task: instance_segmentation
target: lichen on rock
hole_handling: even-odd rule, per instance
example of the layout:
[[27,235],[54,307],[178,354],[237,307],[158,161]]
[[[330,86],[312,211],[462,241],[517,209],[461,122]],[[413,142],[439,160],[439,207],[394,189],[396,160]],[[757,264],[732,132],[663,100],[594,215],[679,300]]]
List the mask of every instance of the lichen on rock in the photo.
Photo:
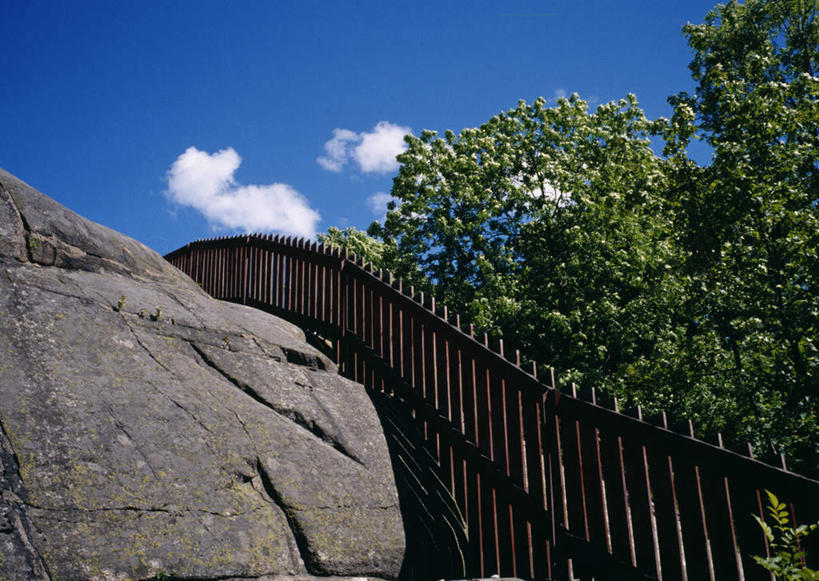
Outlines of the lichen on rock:
[[388,450],[375,409],[363,387],[338,376],[332,363],[306,343],[299,328],[260,311],[211,299],[199,287],[142,244],[79,216],[0,169],[0,545],[0,579],[148,579],[161,573],[178,578],[338,575],[395,578],[400,571],[405,548],[404,533]]

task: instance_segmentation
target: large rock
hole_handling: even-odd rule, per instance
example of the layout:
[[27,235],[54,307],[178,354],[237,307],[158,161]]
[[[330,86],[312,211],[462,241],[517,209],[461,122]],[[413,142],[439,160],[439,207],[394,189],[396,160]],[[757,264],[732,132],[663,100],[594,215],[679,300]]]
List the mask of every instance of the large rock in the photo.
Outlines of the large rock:
[[246,307],[213,300],[158,255],[137,242],[78,216],[0,169],[0,518],[0,579],[121,579],[162,577],[222,578],[273,575],[359,575],[397,577],[404,553],[404,536],[390,459],[377,414],[363,387],[339,377],[330,361],[306,343],[301,330],[274,317]]

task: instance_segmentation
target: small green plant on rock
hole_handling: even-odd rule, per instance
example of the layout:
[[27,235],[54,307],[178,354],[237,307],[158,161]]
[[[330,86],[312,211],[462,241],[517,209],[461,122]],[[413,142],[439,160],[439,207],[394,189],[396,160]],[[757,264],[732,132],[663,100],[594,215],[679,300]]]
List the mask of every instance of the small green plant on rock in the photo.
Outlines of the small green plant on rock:
[[117,304],[114,308],[114,311],[119,312],[123,309],[126,303],[126,296],[122,295],[119,300]]
[[806,554],[800,547],[800,541],[813,531],[819,527],[819,523],[808,525],[800,525],[794,528],[790,525],[790,514],[786,504],[781,502],[772,492],[765,490],[769,500],[768,512],[774,523],[773,528],[757,515],[753,515],[762,528],[771,547],[771,557],[752,556],[757,563],[773,574],[778,579],[789,581],[814,581],[819,580],[819,571],[807,568],[804,561]]
[[152,313],[149,317],[151,321],[158,321],[161,317],[162,313],[162,309],[158,306],[153,314]]

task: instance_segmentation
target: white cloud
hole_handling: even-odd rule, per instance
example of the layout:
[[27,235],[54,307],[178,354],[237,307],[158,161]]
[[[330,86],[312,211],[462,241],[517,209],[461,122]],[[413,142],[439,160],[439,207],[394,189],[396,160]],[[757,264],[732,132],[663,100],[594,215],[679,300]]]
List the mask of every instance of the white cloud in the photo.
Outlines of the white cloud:
[[332,138],[324,144],[326,155],[317,158],[317,162],[326,170],[338,172],[350,161],[355,162],[362,173],[386,173],[398,169],[399,165],[395,157],[404,151],[405,146],[403,139],[406,134],[411,133],[410,127],[396,125],[386,121],[380,121],[371,131],[358,133],[347,129],[335,129]]
[[197,209],[214,228],[237,229],[247,232],[272,230],[297,236],[314,237],[317,223],[320,219],[319,213],[309,207],[307,200],[288,184],[274,183],[266,185],[239,185],[234,179],[234,174],[241,163],[241,158],[232,147],[211,154],[190,146],[171,166],[167,174],[168,184],[167,196],[172,202]]
[[353,155],[360,167],[362,172],[367,173],[373,172],[380,173],[386,173],[398,169],[399,164],[395,157],[404,151],[405,145],[403,140],[405,135],[412,131],[409,127],[394,125],[385,121],[380,121],[370,133],[361,133],[361,143],[355,148]]
[[565,207],[574,203],[569,192],[561,191],[553,185],[545,181],[540,188],[531,191],[530,195],[537,198],[542,197],[547,200],[554,202],[560,207]]
[[[541,198],[555,203],[560,207],[564,207],[574,204],[570,192],[563,191],[559,189],[551,183],[545,180],[538,184],[532,184],[532,188],[527,190],[523,174],[510,178],[511,185],[524,191],[522,193],[526,194],[532,198]],[[524,160],[523,167],[529,167]]]
[[335,172],[339,172],[349,159],[349,152],[350,144],[360,141],[359,135],[351,130],[336,128],[333,133],[333,138],[326,142],[324,146],[327,155],[317,158],[317,162],[325,169]]
[[567,93],[565,89],[561,88],[557,88],[554,92],[554,99],[557,100],[561,98],[565,98],[567,97]]
[[382,192],[378,192],[368,197],[367,204],[371,210],[374,216],[376,216],[379,221],[383,221],[385,218],[388,210],[387,206],[389,202],[396,200],[390,194]]

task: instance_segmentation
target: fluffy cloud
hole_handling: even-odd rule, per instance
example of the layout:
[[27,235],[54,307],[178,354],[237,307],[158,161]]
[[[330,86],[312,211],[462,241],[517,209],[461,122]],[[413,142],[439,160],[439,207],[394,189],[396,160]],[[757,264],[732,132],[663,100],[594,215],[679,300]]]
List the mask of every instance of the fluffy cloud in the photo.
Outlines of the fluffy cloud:
[[382,120],[371,131],[358,133],[347,129],[335,129],[332,138],[324,144],[326,155],[317,158],[317,162],[324,168],[330,171],[339,172],[350,161],[356,163],[362,173],[386,173],[397,170],[399,165],[395,158],[399,154],[405,150],[403,139],[406,134],[411,133],[411,128],[397,125]]
[[324,148],[327,155],[317,158],[317,162],[325,169],[335,172],[339,172],[349,159],[349,151],[350,145],[360,141],[360,137],[357,133],[350,130],[336,128],[333,133],[333,138],[325,143]]
[[377,217],[379,221],[383,221],[388,210],[387,206],[389,202],[395,200],[390,194],[382,192],[377,192],[369,197],[367,200],[367,204],[372,211],[373,215]]
[[214,228],[237,229],[247,232],[272,230],[297,236],[314,237],[319,214],[309,206],[307,200],[289,185],[280,183],[265,185],[238,185],[234,179],[234,174],[241,163],[241,157],[231,147],[211,154],[190,146],[171,166],[167,174],[168,184],[167,195],[172,202],[198,210]]
[[386,173],[398,169],[399,165],[395,157],[404,151],[405,145],[403,140],[405,135],[411,132],[410,127],[397,126],[383,121],[378,123],[371,132],[361,134],[361,143],[353,150],[353,157],[360,167],[362,172]]

